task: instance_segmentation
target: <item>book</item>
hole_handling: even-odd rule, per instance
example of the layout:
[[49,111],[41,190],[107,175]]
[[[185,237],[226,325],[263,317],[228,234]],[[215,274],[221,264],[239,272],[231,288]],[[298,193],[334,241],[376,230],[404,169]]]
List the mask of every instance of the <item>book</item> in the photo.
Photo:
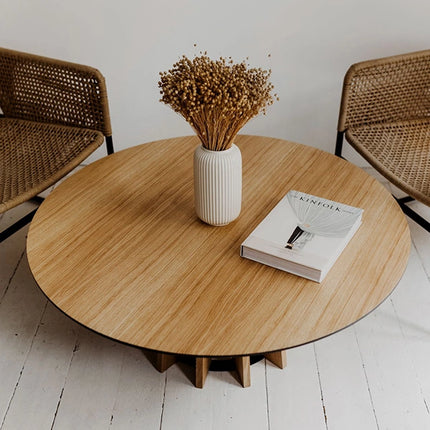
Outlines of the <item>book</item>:
[[321,282],[360,226],[363,210],[355,207],[291,189],[279,202],[247,238],[242,244],[240,251],[241,256],[267,265],[317,282]]

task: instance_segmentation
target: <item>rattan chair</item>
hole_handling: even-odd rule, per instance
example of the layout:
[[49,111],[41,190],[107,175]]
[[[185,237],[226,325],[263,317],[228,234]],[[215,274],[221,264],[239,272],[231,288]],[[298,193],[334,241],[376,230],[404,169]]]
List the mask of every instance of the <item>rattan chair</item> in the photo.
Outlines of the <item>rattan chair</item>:
[[374,168],[392,183],[409,196],[397,200],[405,213],[430,232],[430,223],[411,209],[405,203],[416,200],[430,206],[430,50],[412,53],[357,63],[351,66],[345,76],[338,125],[338,131],[335,154],[341,157],[344,137]]
[[[33,199],[40,203],[41,199],[36,196],[51,186],[75,168],[106,140],[108,154],[113,153],[112,136],[105,80],[99,71],[90,67],[0,48],[0,214],[28,200]],[[32,219],[35,210],[0,234],[0,242],[8,237]]]

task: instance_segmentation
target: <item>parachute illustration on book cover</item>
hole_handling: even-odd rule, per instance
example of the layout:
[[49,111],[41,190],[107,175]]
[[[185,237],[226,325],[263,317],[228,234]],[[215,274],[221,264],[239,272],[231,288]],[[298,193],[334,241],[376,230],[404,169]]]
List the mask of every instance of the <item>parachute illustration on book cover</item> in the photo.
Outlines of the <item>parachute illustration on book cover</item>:
[[288,202],[297,218],[297,226],[292,233],[287,242],[284,248],[300,250],[316,235],[327,237],[336,237],[341,238],[345,237],[362,213],[361,209],[345,205],[325,199],[316,197],[305,193],[292,190],[287,195]]

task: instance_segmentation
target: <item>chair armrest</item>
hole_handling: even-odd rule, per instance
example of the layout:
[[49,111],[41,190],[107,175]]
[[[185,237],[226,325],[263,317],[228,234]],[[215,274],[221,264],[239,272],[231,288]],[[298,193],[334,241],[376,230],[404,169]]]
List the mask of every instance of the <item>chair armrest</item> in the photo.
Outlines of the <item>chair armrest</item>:
[[90,67],[34,55],[0,48],[0,108],[6,117],[10,117],[32,121],[73,126],[101,131],[106,136],[112,135],[111,128],[106,87],[104,78],[98,70]]
[[406,120],[428,118],[430,114],[430,50],[362,62],[352,65],[345,75],[338,124],[338,131],[342,132],[351,127],[378,123],[402,121]]

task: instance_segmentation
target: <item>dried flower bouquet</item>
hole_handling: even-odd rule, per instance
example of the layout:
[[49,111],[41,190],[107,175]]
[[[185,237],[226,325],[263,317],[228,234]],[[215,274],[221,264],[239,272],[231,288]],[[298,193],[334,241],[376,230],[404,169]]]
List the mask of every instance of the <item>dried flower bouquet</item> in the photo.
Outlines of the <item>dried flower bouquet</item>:
[[205,148],[214,151],[226,150],[230,148],[237,133],[250,119],[261,112],[265,113],[266,106],[273,104],[273,97],[271,93],[273,86],[269,81],[271,70],[266,71],[260,68],[249,68],[245,62],[234,64],[231,58],[227,59],[221,57],[217,60],[212,60],[205,53],[190,60],[184,55],[168,72],[160,72],[160,80],[158,84],[162,96],[160,101],[170,105],[172,109],[182,115],[195,131]]

